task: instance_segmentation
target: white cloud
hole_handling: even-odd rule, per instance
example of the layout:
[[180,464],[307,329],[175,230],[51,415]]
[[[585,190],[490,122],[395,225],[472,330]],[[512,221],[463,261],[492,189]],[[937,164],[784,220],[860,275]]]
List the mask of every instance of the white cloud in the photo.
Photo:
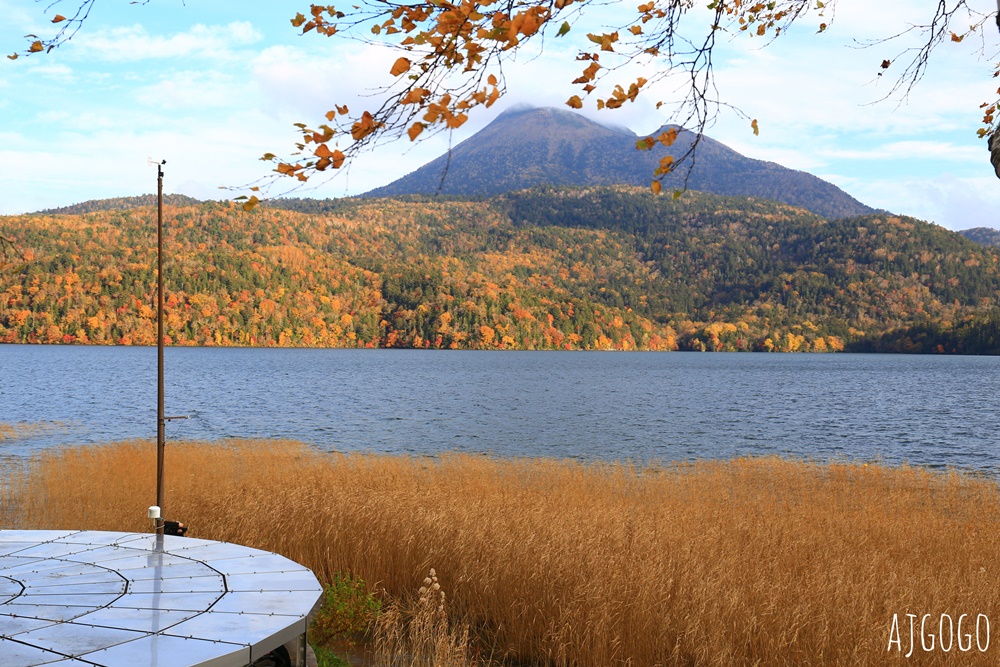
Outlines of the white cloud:
[[959,177],[947,172],[935,177],[866,179],[848,183],[848,188],[869,205],[912,216],[924,220],[935,222],[949,229],[959,230],[982,226],[1000,228],[1000,183],[995,178]]
[[912,160],[971,162],[984,158],[984,151],[970,146],[961,146],[946,142],[926,140],[916,140],[912,141],[901,141],[875,145],[869,148],[843,149],[822,149],[819,154],[829,159],[870,160]]
[[95,59],[116,62],[130,62],[149,59],[170,59],[193,57],[214,60],[231,58],[235,49],[252,45],[263,39],[263,35],[249,22],[239,21],[223,25],[209,26],[198,24],[186,31],[167,36],[150,34],[144,26],[137,24],[131,26],[95,30],[91,32],[81,32],[73,42],[83,58],[91,60]]
[[[300,47],[276,46],[265,49],[252,63],[252,75],[258,91],[257,108],[277,131],[278,138],[262,150],[286,155],[299,136],[292,123],[318,124],[326,121],[323,115],[335,105],[348,106],[353,113],[380,105],[377,87],[394,82],[388,73],[398,54],[390,48],[372,44],[337,49],[327,45],[309,50]],[[358,194],[388,183],[418,168],[448,150],[448,134],[442,133],[413,144],[404,138],[374,153],[359,156],[348,168],[317,176],[296,191],[297,196],[331,197]],[[456,144],[487,124],[496,114],[477,114],[452,137]],[[292,183],[279,182],[273,189],[274,195],[292,187]]]
[[245,103],[246,97],[245,91],[246,85],[235,81],[230,74],[209,70],[207,71],[189,71],[173,72],[166,75],[158,82],[135,89],[133,98],[142,106],[171,110],[186,110],[192,114],[197,114],[209,107],[216,108],[238,106],[241,101]]
[[[27,11],[21,2],[12,2],[8,0],[0,0],[0,14],[3,18],[2,26],[0,26],[0,35],[15,35],[20,40],[24,34],[35,32],[42,20],[41,8],[36,5],[36,11],[32,12]],[[13,48],[8,46],[5,41],[4,49]],[[17,47],[22,43],[17,41]]]
[[74,72],[71,68],[64,64],[42,61],[36,63],[32,63],[28,72],[29,76],[40,76],[49,78],[59,82],[65,82],[71,80],[74,76]]
[[260,91],[261,109],[275,115],[293,114],[299,121],[310,117],[318,118],[335,105],[347,105],[353,110],[375,106],[379,87],[393,83],[389,71],[398,53],[388,47],[375,44],[363,44],[337,48],[327,46],[308,50],[296,47],[276,46],[263,50],[252,63],[253,79]]
[[123,127],[121,116],[116,117],[104,112],[100,112],[90,109],[79,112],[59,108],[41,112],[35,117],[40,126],[49,128],[51,138],[75,132],[84,133],[90,133],[102,130],[109,130]]

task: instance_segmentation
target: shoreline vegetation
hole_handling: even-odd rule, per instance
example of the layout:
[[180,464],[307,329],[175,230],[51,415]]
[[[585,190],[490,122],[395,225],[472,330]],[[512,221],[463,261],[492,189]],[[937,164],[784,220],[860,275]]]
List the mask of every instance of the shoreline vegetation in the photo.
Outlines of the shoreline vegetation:
[[[323,584],[356,593],[365,608],[377,610],[365,641],[390,665],[392,655],[438,655],[418,664],[599,666],[622,665],[880,664],[905,657],[909,646],[909,614],[930,614],[936,634],[941,616],[1000,619],[996,571],[1000,540],[1000,489],[995,479],[969,473],[846,462],[817,463],[776,457],[642,466],[543,459],[500,459],[459,454],[428,458],[370,454],[328,454],[293,441],[227,440],[209,443],[171,442],[167,448],[165,506],[169,517],[189,524],[191,536],[234,542],[277,552],[311,568]],[[43,451],[26,460],[5,462],[0,484],[0,528],[150,531],[145,512],[155,488],[155,444],[131,441]],[[917,635],[914,657],[922,664],[991,664],[998,648],[923,652]],[[894,617],[900,619],[900,651],[891,642]]]
[[40,422],[0,422],[0,443],[57,432],[69,430],[70,425],[59,421],[42,421]]

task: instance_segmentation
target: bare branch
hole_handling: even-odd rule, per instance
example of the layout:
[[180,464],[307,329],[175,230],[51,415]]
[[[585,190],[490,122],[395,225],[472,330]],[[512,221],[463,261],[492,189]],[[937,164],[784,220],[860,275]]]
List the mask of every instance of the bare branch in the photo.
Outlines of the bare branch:
[[[58,14],[53,17],[52,22],[60,27],[52,37],[42,37],[32,34],[26,35],[25,38],[28,42],[26,49],[7,56],[11,60],[40,53],[48,53],[64,43],[73,39],[89,16],[97,0],[79,0],[80,3],[73,14],[68,17]],[[63,0],[54,0],[44,8],[46,13],[58,5],[62,4]],[[38,3],[43,0],[34,0]]]
[[[461,127],[475,109],[491,107],[507,90],[502,66],[530,44],[569,34],[581,15],[602,3],[598,0],[361,0],[342,11],[333,6],[311,5],[307,13],[299,13],[290,21],[302,33],[345,39],[392,48],[399,54],[391,69],[389,83],[375,89],[373,108],[353,111],[334,102],[325,122],[313,127],[297,123],[300,138],[291,154],[282,157],[268,152],[262,159],[275,165],[274,174],[251,184],[255,193],[282,177],[295,177],[297,189],[312,178],[346,172],[355,156],[404,137],[416,141]],[[706,32],[704,9],[698,0],[634,0],[639,3],[617,29],[587,35],[577,58],[582,74],[570,84],[581,87],[566,103],[579,109],[593,93],[597,109],[616,109],[634,101],[657,82],[676,80],[675,96],[656,105],[664,112],[663,125],[676,124],[694,133],[695,141],[672,163],[663,163],[653,176],[656,181],[685,164],[690,174],[703,131],[713,123],[722,108],[734,109],[721,101],[714,79],[713,60],[719,32],[773,41],[806,16],[816,15],[818,32],[824,32],[833,19],[838,0],[779,0],[750,3],[739,0],[705,0],[711,13]],[[914,33],[921,36],[920,46],[904,49],[896,58],[883,60],[880,75],[897,60],[908,62],[886,97],[900,94],[904,99],[925,76],[933,51],[947,40],[958,42],[973,34],[982,35],[984,25],[994,14],[973,11],[966,0],[936,0],[930,22],[911,25],[899,34],[862,45],[880,46]],[[49,39],[29,34],[26,55],[49,51],[74,37],[97,0],[71,0],[77,9],[71,18],[53,17],[60,30]],[[981,136],[993,135],[996,104],[987,104]],[[647,74],[628,81],[614,81],[632,64],[641,64]],[[251,208],[259,199],[254,195],[246,205]],[[954,30],[967,15],[971,21]],[[65,1],[54,0],[46,11]]]

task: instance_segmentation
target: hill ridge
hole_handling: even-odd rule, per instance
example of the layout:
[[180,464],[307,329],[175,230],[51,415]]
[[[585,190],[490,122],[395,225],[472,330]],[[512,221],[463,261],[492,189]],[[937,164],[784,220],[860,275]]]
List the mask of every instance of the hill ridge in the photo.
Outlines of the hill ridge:
[[[571,111],[551,108],[520,109],[504,111],[491,123],[453,148],[450,156],[442,155],[401,178],[364,194],[368,197],[442,193],[456,195],[492,196],[539,185],[625,185],[648,186],[661,157],[668,154],[677,157],[687,151],[695,137],[683,128],[671,149],[659,146],[647,151],[636,151],[636,141],[642,137],[623,127],[603,125]],[[690,175],[683,166],[663,180],[667,189],[683,188],[723,195],[759,196],[795,205],[832,219],[877,212],[834,185],[804,171],[788,169],[776,163],[748,158],[707,136],[702,136]],[[450,164],[443,185],[440,178],[446,164]],[[669,126],[664,126],[651,134],[655,136]]]
[[[66,206],[37,211],[36,214],[51,215],[75,215],[102,211],[121,210],[130,210],[150,206],[157,206],[157,196],[153,193],[134,196],[89,200]],[[203,203],[202,201],[182,194],[163,194],[164,205],[177,206],[189,206]]]
[[[935,225],[902,216],[871,215],[834,221],[770,200],[688,192],[676,200],[630,186],[575,188],[540,187],[477,201],[439,199],[346,199],[322,214],[294,213],[264,206],[247,213],[241,207],[212,202],[172,209],[166,232],[167,334],[174,345],[457,348],[464,349],[584,349],[836,351],[851,350],[1000,353],[1000,250],[980,245]],[[25,255],[0,268],[0,343],[153,344],[155,333],[155,207],[144,208],[62,217],[32,215],[0,217],[0,234],[13,238]]]
[[1000,246],[1000,230],[988,227],[977,227],[959,231],[958,233],[967,238],[979,244],[993,246]]

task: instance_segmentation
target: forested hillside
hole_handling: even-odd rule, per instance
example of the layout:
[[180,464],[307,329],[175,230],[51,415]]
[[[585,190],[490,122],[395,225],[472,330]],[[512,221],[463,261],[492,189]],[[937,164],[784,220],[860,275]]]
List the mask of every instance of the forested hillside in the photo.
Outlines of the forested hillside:
[[[102,211],[127,210],[145,207],[156,206],[157,200],[155,193],[145,195],[97,200],[90,200],[72,205],[53,209],[47,209],[39,212],[45,214],[82,214]],[[199,200],[181,194],[165,194],[163,198],[165,204],[175,206],[187,206],[201,204]]]
[[986,227],[978,227],[959,231],[960,234],[967,238],[983,245],[1000,246],[1000,230]]
[[[313,205],[323,212],[308,213],[261,207],[249,213],[227,203],[165,208],[166,230],[167,333],[172,345],[361,346],[503,349],[650,349],[828,351],[854,349],[996,353],[1000,275],[998,252],[936,226],[906,218],[876,215],[833,222],[773,201],[687,193],[678,200],[653,196],[644,188],[608,187],[577,189],[541,188],[478,201],[428,199],[390,200],[335,200]],[[151,344],[155,343],[155,207],[77,215],[32,215],[0,218],[0,233],[15,239],[28,260],[0,268],[0,342]]]

